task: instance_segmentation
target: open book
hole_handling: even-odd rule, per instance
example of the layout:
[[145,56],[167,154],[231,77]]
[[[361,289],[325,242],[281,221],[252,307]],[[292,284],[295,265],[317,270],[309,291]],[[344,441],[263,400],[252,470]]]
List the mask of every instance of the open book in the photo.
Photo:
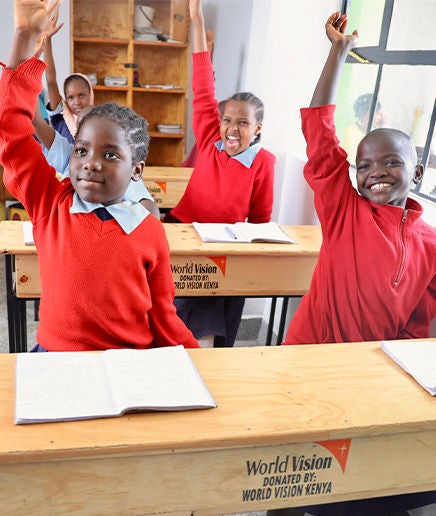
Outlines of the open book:
[[436,395],[436,340],[426,341],[420,341],[402,340],[400,341],[383,341],[381,347],[386,353],[408,373],[423,387],[432,395]]
[[193,222],[193,226],[203,241],[208,242],[246,242],[251,243],[258,242],[281,243],[296,243],[276,222],[272,222],[256,224],[245,222],[239,222],[234,224],[216,223],[203,223]]
[[144,350],[112,349],[101,352],[73,352],[23,353],[17,355],[15,420],[16,424],[112,417],[119,416],[128,411],[172,411],[211,408],[217,407],[189,354],[181,345]]

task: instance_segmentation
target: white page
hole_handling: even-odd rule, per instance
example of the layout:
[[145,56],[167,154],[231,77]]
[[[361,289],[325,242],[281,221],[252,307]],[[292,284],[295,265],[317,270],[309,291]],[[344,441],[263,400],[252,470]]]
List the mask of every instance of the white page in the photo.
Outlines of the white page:
[[80,419],[94,417],[104,417],[115,412],[114,404],[106,377],[103,361],[100,353],[68,352],[49,352],[45,353],[21,353],[17,355],[16,370],[16,404],[15,415],[17,423]]
[[436,340],[426,341],[416,341],[403,340],[399,341],[382,341],[381,349],[385,352],[407,372],[414,377],[417,382],[433,395],[436,395]]
[[184,410],[192,408],[200,408],[215,407],[216,404],[203,381],[188,353],[183,346],[170,346],[145,350],[107,350],[104,354],[108,377],[112,383],[112,390],[116,404],[120,413],[127,409],[143,408],[151,410]]
[[245,222],[241,222],[234,225],[239,232],[243,235],[244,239],[248,241],[260,240],[274,240],[278,242],[289,243],[296,243],[286,232],[285,233],[276,222],[261,223],[257,224]]
[[232,228],[231,230],[231,225],[223,223],[201,223],[193,222],[193,226],[203,241],[208,242],[235,242],[240,241],[244,242],[243,237],[235,235]]
[[31,221],[24,221],[23,223],[23,227],[24,241],[25,245],[35,245],[34,243],[33,230],[33,226]]

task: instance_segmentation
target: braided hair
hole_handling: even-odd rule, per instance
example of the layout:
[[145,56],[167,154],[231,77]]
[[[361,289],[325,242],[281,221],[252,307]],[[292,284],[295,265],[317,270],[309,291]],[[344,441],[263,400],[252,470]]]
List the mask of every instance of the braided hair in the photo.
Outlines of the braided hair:
[[114,102],[109,102],[102,105],[94,106],[82,119],[79,124],[77,132],[79,132],[83,124],[89,119],[97,117],[109,119],[118,124],[123,130],[128,144],[131,150],[132,158],[132,166],[142,161],[146,161],[149,149],[150,137],[148,130],[148,123],[144,118],[128,107],[121,106]]

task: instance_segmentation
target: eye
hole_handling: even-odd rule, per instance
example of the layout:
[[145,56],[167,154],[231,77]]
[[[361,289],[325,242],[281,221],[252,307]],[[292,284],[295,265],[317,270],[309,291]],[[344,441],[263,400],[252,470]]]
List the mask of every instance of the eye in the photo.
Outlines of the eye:
[[226,124],[230,123],[230,119],[226,117],[224,117],[223,119],[222,117],[222,122]]
[[87,152],[85,148],[81,147],[78,147],[73,150],[74,154],[79,157],[83,157],[86,156]]
[[113,152],[107,151],[106,153],[105,151],[104,157],[106,160],[113,161],[119,159],[119,155]]
[[247,121],[240,121],[239,124],[240,126],[244,126],[249,125]]
[[400,166],[403,164],[401,161],[392,159],[387,161],[386,160],[385,166],[391,167],[395,167]]
[[369,165],[367,164],[359,164],[357,167],[357,172],[362,172],[368,169],[369,167]]

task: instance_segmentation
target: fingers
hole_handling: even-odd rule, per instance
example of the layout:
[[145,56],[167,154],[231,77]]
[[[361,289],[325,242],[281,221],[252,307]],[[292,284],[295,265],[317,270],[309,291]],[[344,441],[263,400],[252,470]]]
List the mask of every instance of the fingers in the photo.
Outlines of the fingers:
[[340,15],[339,11],[336,11],[329,17],[327,21],[326,26],[328,29],[330,25],[331,26],[339,32],[344,33],[348,24],[348,17],[347,13]]

